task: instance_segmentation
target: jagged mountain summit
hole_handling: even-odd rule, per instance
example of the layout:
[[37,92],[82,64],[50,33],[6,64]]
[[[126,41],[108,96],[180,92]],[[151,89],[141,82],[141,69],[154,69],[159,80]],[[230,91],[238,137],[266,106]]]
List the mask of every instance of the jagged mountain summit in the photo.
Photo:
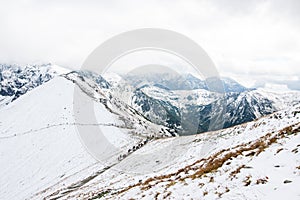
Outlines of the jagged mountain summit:
[[20,97],[20,96],[50,80],[57,75],[64,72],[69,71],[66,69],[64,69],[52,64],[48,63],[49,64],[41,64],[25,65],[25,66],[14,64],[0,64],[0,105],[6,105]]

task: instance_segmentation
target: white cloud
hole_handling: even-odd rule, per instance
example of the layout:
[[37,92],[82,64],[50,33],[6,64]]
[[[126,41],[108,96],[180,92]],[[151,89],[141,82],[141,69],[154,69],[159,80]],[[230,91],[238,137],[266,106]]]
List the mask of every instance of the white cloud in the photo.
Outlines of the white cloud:
[[300,11],[300,3],[296,0],[267,0],[241,1],[237,0],[189,1],[180,0],[170,1],[163,0],[143,1],[95,1],[46,1],[25,0],[21,1],[8,1],[0,3],[0,62],[9,62],[28,63],[37,61],[52,62],[62,65],[77,68],[81,65],[90,52],[100,44],[112,36],[132,29],[148,27],[166,28],[182,33],[199,43],[212,57],[221,73],[239,77],[243,76],[249,79],[243,82],[248,85],[260,80],[264,75],[268,77],[268,81],[274,81],[281,77],[287,79],[294,75],[300,77]]

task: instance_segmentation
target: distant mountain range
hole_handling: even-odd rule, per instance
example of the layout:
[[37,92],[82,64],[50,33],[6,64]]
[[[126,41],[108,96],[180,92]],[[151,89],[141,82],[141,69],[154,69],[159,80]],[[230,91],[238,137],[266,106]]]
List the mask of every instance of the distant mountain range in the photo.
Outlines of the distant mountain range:
[[[141,114],[151,122],[168,127],[181,135],[187,135],[226,128],[239,124],[251,121],[258,118],[299,103],[298,92],[280,93],[276,94],[260,90],[247,88],[230,78],[223,77],[219,79],[222,83],[223,87],[220,93],[211,90],[209,86],[214,85],[215,79],[202,80],[190,74],[181,75],[152,73],[146,74],[130,74],[123,77],[111,73],[103,76],[87,71],[75,71],[74,73],[83,78],[94,81],[101,88],[110,91],[110,95],[123,101]],[[49,64],[20,66],[16,65],[8,65],[2,64],[0,67],[0,106],[8,104],[27,92],[57,76],[62,74],[61,69],[54,65]]]
[[[281,93],[275,94],[266,92],[260,89],[247,88],[230,78],[223,77],[219,79],[223,85],[220,93],[210,90],[209,84],[213,89],[216,79],[201,80],[190,74],[182,75],[151,73],[152,74],[130,75],[116,78],[116,74],[112,76],[119,80],[119,84],[110,77],[111,73],[106,78],[111,80],[114,91],[114,95],[121,97],[126,97],[125,99],[132,107],[140,112],[151,121],[168,127],[174,129],[181,135],[187,135],[225,128],[251,121],[258,118],[272,113],[287,107],[295,105],[299,103],[298,92]],[[278,99],[283,99],[279,103]],[[276,99],[272,98],[276,95]]]
[[[210,90],[208,83],[213,86],[213,79],[202,80],[196,77],[191,74],[182,74],[184,75],[176,74],[161,73],[157,73],[141,74],[129,74],[123,77],[128,83],[137,88],[142,87],[146,84],[149,85],[153,85],[159,87],[163,89],[176,90],[194,90],[199,89]],[[220,77],[223,84],[224,90],[225,93],[232,92],[242,92],[246,91],[251,90],[243,86],[237,82],[230,78],[224,77]]]

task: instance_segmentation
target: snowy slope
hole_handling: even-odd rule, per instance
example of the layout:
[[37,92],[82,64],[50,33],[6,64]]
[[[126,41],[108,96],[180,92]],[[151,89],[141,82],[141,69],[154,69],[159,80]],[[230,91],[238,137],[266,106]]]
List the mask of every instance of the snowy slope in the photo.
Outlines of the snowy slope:
[[[86,199],[91,198],[120,199],[214,199],[280,199],[285,198],[299,200],[300,194],[298,188],[300,181],[300,159],[299,155],[300,145],[300,105],[287,110],[279,112],[252,122],[224,130],[197,135],[157,140],[148,144],[115,166],[122,171],[109,169],[95,178],[83,187],[65,196],[63,199]],[[55,194],[55,190],[39,195],[51,198]]]
[[40,65],[35,64],[22,66],[23,65],[9,64],[0,64],[0,107],[4,106],[15,100],[29,91],[37,87],[50,80],[54,77],[61,74],[70,72],[70,70],[61,67],[53,64],[47,63],[49,64],[38,64]]
[[72,118],[72,95],[73,87],[72,83],[67,81],[62,78],[56,78],[55,80],[48,82],[16,100],[7,106],[1,109],[0,119],[1,123],[0,145],[1,177],[1,198],[6,199],[23,199],[28,198],[37,191],[41,190],[45,187],[54,183],[95,163],[94,159],[90,157],[82,147],[76,133],[76,127],[71,124],[75,122]]
[[[92,176],[102,171],[104,167],[101,163],[97,163],[95,159],[91,157],[83,147],[77,134],[76,126],[97,126],[105,131],[108,141],[113,141],[114,145],[120,147],[120,151],[110,156],[106,163],[118,163],[118,155],[126,153],[128,149],[144,140],[140,133],[153,135],[158,134],[162,127],[140,119],[149,129],[148,132],[143,131],[144,127],[133,120],[133,118],[138,121],[140,117],[135,116],[124,108],[122,113],[114,114],[106,108],[104,104],[95,102],[94,106],[98,124],[90,124],[87,122],[74,122],[73,97],[73,93],[75,84],[64,77],[56,77],[50,81],[20,97],[15,101],[0,110],[0,177],[0,190],[1,198],[6,199],[23,199],[33,197],[36,193],[45,189],[53,185],[57,185],[61,182],[65,184],[86,176]],[[126,121],[120,120],[120,116],[126,117],[134,123],[134,130],[126,125]],[[85,94],[86,91],[81,93],[86,101],[90,101],[91,97]],[[85,88],[90,90],[89,93],[94,93],[93,88]],[[111,103],[111,110],[115,106]],[[138,133],[133,131],[141,131]]]

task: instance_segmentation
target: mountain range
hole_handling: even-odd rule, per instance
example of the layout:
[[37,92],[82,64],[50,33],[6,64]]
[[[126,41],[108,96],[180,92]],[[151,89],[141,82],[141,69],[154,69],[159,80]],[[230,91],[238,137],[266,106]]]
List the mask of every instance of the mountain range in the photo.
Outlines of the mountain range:
[[[176,130],[179,135],[188,135],[205,132],[211,130],[216,130],[229,127],[251,121],[258,118],[299,103],[298,92],[277,93],[277,94],[259,89],[247,88],[241,85],[232,79],[224,77],[220,79],[223,84],[222,92],[211,91],[207,84],[214,85],[213,79],[209,80],[201,80],[190,74],[185,75],[163,74],[154,73],[150,74],[134,75],[130,74],[123,77],[116,77],[116,75],[111,73],[103,76],[111,81],[111,85],[114,95],[122,99],[152,122],[163,125]],[[282,102],[277,100],[282,98]]]
[[[253,120],[298,103],[297,97],[297,93],[290,92],[289,94],[276,94],[278,100],[284,95],[284,101],[280,106],[276,100],[269,98],[270,93],[255,89],[249,89],[243,86],[232,79],[223,77],[220,79],[223,85],[222,93],[215,92],[210,90],[207,84],[214,85],[213,80],[202,80],[190,74],[185,75],[160,73],[138,74],[131,74],[120,77],[119,75],[110,73],[106,77],[87,71],[76,71],[80,76],[92,80],[102,89],[107,89],[111,90],[111,95],[120,99],[139,112],[151,122],[168,127],[180,135],[188,135],[226,128]],[[29,65],[24,67],[15,65],[7,65],[1,64],[0,83],[0,105],[7,104],[36,87],[48,81],[57,75],[61,74],[61,70],[57,70],[58,67],[50,64],[38,65]]]
[[[145,84],[138,81],[138,76],[131,82],[129,77],[121,77],[116,74],[99,75],[91,72],[67,70],[51,64],[35,65],[21,66],[1,65],[0,152],[0,194],[3,199],[134,199],[169,199],[181,197],[185,199],[244,199],[275,199],[282,198],[297,199],[300,195],[298,191],[300,167],[299,153],[300,143],[300,110],[299,92],[274,93],[260,89],[247,89],[231,79],[221,78],[225,89],[223,93],[211,91],[205,86],[205,82],[191,75],[187,82],[167,80],[156,82],[150,78]],[[85,148],[77,134],[78,129],[84,127],[101,128],[107,141],[100,141],[99,146],[105,146],[108,142],[116,148],[107,150],[103,153],[101,162],[97,161]],[[85,102],[93,102],[97,123],[92,123],[90,119],[75,120],[75,113],[84,112],[85,107],[76,108],[73,101],[74,89],[78,89],[80,95]]]

